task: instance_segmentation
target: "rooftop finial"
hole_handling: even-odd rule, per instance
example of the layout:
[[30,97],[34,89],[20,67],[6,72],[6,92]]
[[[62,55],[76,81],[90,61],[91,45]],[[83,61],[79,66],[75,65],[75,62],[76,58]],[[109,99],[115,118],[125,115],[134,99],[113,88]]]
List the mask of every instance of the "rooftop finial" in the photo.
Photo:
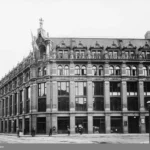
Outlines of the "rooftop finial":
[[39,19],[40,23],[40,28],[44,27],[43,26],[43,21],[45,21],[41,18]]

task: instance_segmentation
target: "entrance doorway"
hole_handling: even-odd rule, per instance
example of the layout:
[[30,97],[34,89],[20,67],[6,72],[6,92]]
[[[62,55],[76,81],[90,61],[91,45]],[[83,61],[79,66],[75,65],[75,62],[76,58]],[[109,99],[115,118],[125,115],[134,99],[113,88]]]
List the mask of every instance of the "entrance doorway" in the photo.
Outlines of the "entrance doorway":
[[105,117],[93,117],[93,133],[105,133]]
[[9,120],[9,127],[8,131],[10,134],[11,130],[11,120]]
[[46,117],[41,117],[37,118],[37,133],[42,134],[46,134]]
[[19,128],[22,132],[22,119],[19,119]]
[[16,132],[16,121],[15,119],[13,123],[15,124],[13,126],[14,130],[13,130],[15,134]]
[[139,133],[139,117],[137,116],[129,116],[128,119],[128,129],[129,133]]
[[63,134],[67,133],[67,126],[70,127],[70,121],[69,117],[58,117],[58,132],[59,134]]
[[146,131],[146,133],[149,133],[149,116],[146,116],[145,119]]
[[122,128],[123,124],[122,121],[122,117],[118,116],[119,117],[115,116],[116,117],[112,116],[111,119],[111,133],[123,133],[123,126]]
[[76,117],[75,120],[76,127],[75,132],[78,133],[78,129],[81,124],[83,128],[83,133],[88,133],[87,125],[88,127],[87,121],[87,117]]
[[29,118],[25,118],[25,125],[24,134],[29,134]]
[[3,132],[3,121],[1,121],[1,132]]

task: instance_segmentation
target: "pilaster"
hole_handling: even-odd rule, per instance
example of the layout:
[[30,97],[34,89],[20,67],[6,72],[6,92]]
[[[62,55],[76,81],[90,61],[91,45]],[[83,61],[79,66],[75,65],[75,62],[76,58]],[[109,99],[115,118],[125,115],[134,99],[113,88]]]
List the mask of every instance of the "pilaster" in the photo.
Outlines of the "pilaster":
[[73,112],[75,111],[75,82],[74,81],[70,81],[70,111]]
[[105,80],[107,81],[104,81],[104,97],[105,107],[105,111],[110,111],[110,87],[109,83],[110,85],[109,81]]

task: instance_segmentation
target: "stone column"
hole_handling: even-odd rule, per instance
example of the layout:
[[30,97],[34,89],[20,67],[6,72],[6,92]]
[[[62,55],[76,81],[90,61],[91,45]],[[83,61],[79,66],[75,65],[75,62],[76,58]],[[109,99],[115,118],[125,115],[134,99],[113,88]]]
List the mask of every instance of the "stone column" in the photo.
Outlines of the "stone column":
[[51,84],[50,86],[51,82],[49,80],[46,84],[47,95],[46,96],[46,112],[50,112],[50,101],[51,97],[50,92],[51,88],[50,90],[51,86]]
[[93,118],[92,114],[88,114],[88,133],[91,134],[93,133]]
[[104,65],[104,76],[109,76],[109,64],[106,62]]
[[16,127],[20,128],[19,127],[19,118],[17,116],[16,121]]
[[57,66],[56,62],[53,62],[52,65],[52,76],[58,75],[57,74]]
[[139,122],[141,129],[141,133],[146,133],[146,126],[145,121],[145,117],[146,116],[142,115],[140,117],[140,124]]
[[51,126],[51,120],[50,116],[51,118],[50,114],[46,114],[46,134],[50,134],[49,133]]
[[138,88],[139,93],[138,91],[139,97],[139,103],[140,109],[139,107],[140,111],[144,111],[145,110],[144,105],[144,90],[143,81],[140,81],[138,82],[138,86],[139,90]]
[[23,114],[22,119],[22,130],[24,136],[25,123],[25,116]]
[[140,63],[138,67],[138,76],[143,76],[143,72],[144,74],[143,69],[143,65],[140,61]]
[[30,73],[31,73],[30,77],[32,78],[36,78],[37,76],[37,71],[36,66],[32,65],[30,69]]
[[87,76],[92,76],[92,66],[90,62],[89,62],[87,66]]
[[93,98],[92,85],[92,81],[87,81],[87,110],[89,111],[93,111]]
[[57,85],[57,81],[52,81],[53,87],[52,91],[53,90],[52,103],[53,103],[52,107],[52,111],[57,111],[58,97]]
[[6,98],[4,98],[4,115],[6,118]]
[[105,121],[106,133],[111,133],[111,125],[110,120],[111,122],[110,117],[111,116],[107,114],[105,117]]
[[110,87],[109,83],[110,85],[109,81],[104,81],[104,97],[105,107],[105,111],[110,111]]
[[11,133],[14,133],[14,120],[11,120]]
[[56,131],[52,133],[57,133],[57,116],[58,115],[54,114],[52,116],[52,127],[55,127],[56,129]]
[[37,123],[37,119],[36,115],[32,115],[31,122],[31,129],[34,128],[37,133],[37,125],[36,127]]
[[70,76],[74,76],[75,74],[75,66],[73,62],[71,62],[70,65]]
[[70,111],[73,112],[75,111],[75,82],[74,81],[70,81]]
[[121,74],[122,76],[126,76],[127,75],[126,72],[126,64],[123,62],[121,69]]
[[3,133],[5,133],[5,119],[3,119]]
[[121,92],[122,104],[123,108],[122,106],[123,110],[123,111],[127,111],[127,85],[126,81],[122,81],[121,84]]
[[128,133],[128,116],[124,114],[123,117],[123,133]]
[[7,119],[7,133],[9,133],[9,119]]
[[31,86],[31,109],[32,113],[37,112],[37,106],[38,92],[38,85],[35,83],[34,82]]
[[51,75],[51,67],[52,67],[50,63],[48,63],[47,66],[47,75]]
[[70,114],[70,133],[73,134],[75,133],[75,114]]

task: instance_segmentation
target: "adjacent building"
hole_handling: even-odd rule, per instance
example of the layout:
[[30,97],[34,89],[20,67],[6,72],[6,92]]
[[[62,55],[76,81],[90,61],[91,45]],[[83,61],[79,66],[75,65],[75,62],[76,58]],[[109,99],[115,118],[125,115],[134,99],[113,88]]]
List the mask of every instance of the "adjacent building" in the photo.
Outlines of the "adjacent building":
[[37,134],[48,134],[51,127],[53,128],[53,133],[59,133],[57,134],[67,133],[67,126],[70,127],[71,134],[77,133],[79,125],[83,125],[83,133],[148,133],[149,129],[147,101],[150,100],[150,32],[146,32],[145,39],[120,39],[98,38],[54,38],[50,37],[43,28],[43,23],[40,19],[40,27],[37,31],[37,36],[32,36],[32,41],[33,51],[20,63],[3,78],[0,80],[0,133],[15,133],[18,127],[25,134],[30,134],[32,128],[35,128]]

